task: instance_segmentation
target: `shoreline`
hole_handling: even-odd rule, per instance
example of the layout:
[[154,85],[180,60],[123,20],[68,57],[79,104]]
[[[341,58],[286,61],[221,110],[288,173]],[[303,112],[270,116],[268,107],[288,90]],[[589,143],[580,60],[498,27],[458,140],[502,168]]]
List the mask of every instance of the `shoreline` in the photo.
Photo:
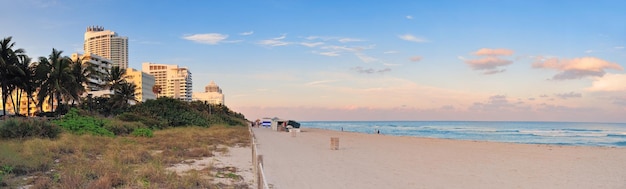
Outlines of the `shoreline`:
[[[275,132],[270,129],[253,128],[259,143],[259,153],[264,155],[264,159],[268,182],[276,188],[622,188],[626,187],[626,164],[622,162],[626,157],[626,148],[507,143],[484,141],[476,141],[369,134],[356,132],[339,131],[311,128],[305,128],[294,137],[288,132]],[[330,137],[339,137],[339,150],[330,150]]]
[[381,133],[382,134],[373,133],[369,133],[354,131],[343,131],[330,129],[316,128],[302,128],[303,132],[307,132],[305,131],[308,130],[316,131],[314,130],[327,131],[343,133],[353,133],[371,135],[377,135],[393,137],[404,137],[422,139],[446,140],[465,142],[476,142],[499,143],[508,144],[531,145],[551,146],[558,147],[580,147],[603,148],[622,148],[626,149],[626,146],[612,146],[590,145],[578,145],[562,144],[540,143],[533,143],[511,142],[500,141],[480,140],[475,140],[451,138],[442,138],[432,137],[418,136],[396,135],[392,135]]

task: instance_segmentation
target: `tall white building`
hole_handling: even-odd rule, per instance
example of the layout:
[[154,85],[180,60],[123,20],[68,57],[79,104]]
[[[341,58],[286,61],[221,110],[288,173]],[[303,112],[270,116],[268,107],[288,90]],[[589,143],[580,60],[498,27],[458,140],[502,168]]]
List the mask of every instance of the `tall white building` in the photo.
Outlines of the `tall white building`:
[[119,36],[115,32],[108,30],[104,30],[104,28],[99,26],[90,26],[89,28],[88,26],[84,35],[84,50],[85,54],[92,53],[113,61],[113,66],[118,66],[122,68],[128,68],[128,38]]
[[86,87],[88,92],[104,90],[103,86],[106,84],[105,77],[109,72],[112,66],[112,61],[100,56],[95,54],[87,53],[83,54],[73,53],[70,58],[74,61],[81,60],[81,64],[90,64],[93,69],[96,73],[92,73],[88,80],[87,86]]
[[156,99],[156,95],[152,90],[152,88],[155,84],[155,78],[153,75],[131,68],[127,68],[126,71],[127,81],[135,84],[137,88],[136,89],[136,95],[137,101],[142,102],[144,102],[149,99]]
[[197,100],[206,102],[212,104],[224,104],[224,95],[222,92],[221,88],[217,85],[216,85],[214,81],[211,81],[209,85],[205,86],[205,92],[194,92],[193,95],[193,100]]
[[180,67],[177,65],[157,64],[148,62],[142,63],[142,71],[150,74],[155,77],[155,85],[161,86],[161,93],[156,95],[159,97],[169,97],[179,99],[185,101],[192,101],[192,77],[191,73],[188,68],[184,67]]

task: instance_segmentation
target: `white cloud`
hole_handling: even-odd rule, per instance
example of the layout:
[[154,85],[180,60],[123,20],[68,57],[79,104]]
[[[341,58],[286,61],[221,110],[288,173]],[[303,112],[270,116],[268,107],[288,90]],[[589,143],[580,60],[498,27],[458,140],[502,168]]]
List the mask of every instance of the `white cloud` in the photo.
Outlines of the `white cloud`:
[[195,34],[182,37],[187,40],[193,41],[199,43],[210,44],[214,45],[219,43],[224,40],[228,38],[228,35],[216,33],[208,33],[204,34]]
[[327,52],[318,52],[320,53],[314,52],[315,53],[316,53],[320,55],[327,56],[331,57],[340,56],[339,52],[335,51],[331,51]]
[[602,77],[594,77],[593,79],[592,86],[588,88],[586,88],[587,91],[600,92],[617,92],[622,91],[626,92],[626,74],[614,74],[608,73]]
[[314,47],[319,46],[325,44],[322,42],[317,42],[311,43],[304,42],[300,43],[301,45],[309,47]]
[[410,34],[407,34],[403,35],[397,36],[401,39],[408,41],[420,43],[426,42],[428,41],[422,38],[417,37]]
[[406,18],[407,19],[411,20],[414,19],[413,16],[409,15],[407,15]]
[[554,70],[562,71],[551,78],[556,80],[579,79],[585,77],[592,76],[596,76],[600,77],[606,74],[605,69],[624,70],[620,65],[597,58],[593,57],[588,57],[569,59],[565,59],[551,58],[545,59],[541,57],[537,57],[537,61],[532,64],[533,68],[556,69]]
[[358,42],[363,41],[362,39],[346,38],[342,38],[338,40],[338,41],[342,43],[353,42]]
[[238,34],[240,35],[247,36],[250,35],[251,35],[255,32],[253,31],[248,31],[250,32],[244,32]]
[[270,39],[268,40],[263,40],[258,43],[259,44],[273,47],[278,46],[284,46],[290,44],[287,42],[276,40]]
[[318,81],[314,81],[306,83],[305,85],[310,85],[308,86],[314,85],[318,85],[323,84],[336,82],[338,80],[320,80]]
[[368,63],[377,61],[379,60],[373,57],[369,56],[368,56],[364,54],[360,53],[355,53],[356,56],[362,61],[366,63]]
[[590,54],[588,53],[593,53],[595,51],[593,50],[586,50],[585,53]]
[[265,40],[261,40],[258,44],[274,47],[277,46],[284,46],[289,44],[291,43],[283,41],[281,40],[286,38],[286,34],[282,34],[281,36],[274,38]]
[[361,50],[358,48],[353,47],[339,46],[334,45],[330,45],[328,46],[324,46],[319,49],[335,50],[346,51],[352,52],[355,52]]
[[382,52],[385,54],[396,54],[400,52],[398,51],[390,50],[392,51],[388,51]]
[[624,46],[615,46],[617,47],[613,47],[616,49],[624,49]]
[[272,39],[276,40],[280,40],[285,39],[287,34],[283,34],[280,36]]

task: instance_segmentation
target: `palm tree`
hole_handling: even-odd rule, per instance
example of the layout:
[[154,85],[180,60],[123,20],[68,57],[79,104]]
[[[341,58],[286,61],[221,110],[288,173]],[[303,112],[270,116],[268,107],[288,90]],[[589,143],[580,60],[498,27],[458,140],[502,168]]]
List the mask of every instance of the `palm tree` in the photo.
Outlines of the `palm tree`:
[[37,88],[33,86],[33,82],[32,82],[34,74],[33,73],[34,71],[31,66],[31,58],[30,58],[24,54],[18,56],[18,61],[15,66],[18,68],[17,72],[13,74],[13,77],[9,81],[9,88],[10,92],[16,91],[15,96],[15,100],[12,96],[11,100],[13,104],[15,114],[20,114],[20,110],[22,94],[25,92],[27,93],[27,107],[28,109],[26,115],[30,114],[30,98],[32,98],[32,94]]
[[114,93],[110,100],[111,104],[111,108],[119,110],[125,109],[129,107],[129,102],[133,101],[137,101],[135,92],[137,87],[134,83],[122,82],[118,85],[117,91],[116,89]]
[[125,83],[127,78],[125,69],[118,66],[114,66],[109,70],[109,74],[104,78],[107,83],[105,87],[106,88],[110,90],[118,90],[120,86],[123,83]]
[[157,84],[153,85],[152,90],[152,91],[156,96],[158,99],[160,92],[161,94],[162,88],[160,85],[155,85]]
[[[66,84],[68,83],[75,82],[75,78],[71,73],[71,67],[72,61],[67,57],[60,56],[63,51],[58,51],[54,48],[52,52],[47,59],[43,57],[40,57],[39,65],[42,69],[49,68],[48,73],[48,77],[43,80],[41,84],[40,92],[38,94],[38,99],[40,104],[44,101],[46,97],[49,97],[49,102],[52,106],[56,99],[57,106],[54,111],[56,112],[59,108],[64,97],[71,97],[71,88],[74,84]],[[39,68],[38,71],[42,71]]]
[[24,51],[23,49],[14,49],[15,43],[11,41],[13,37],[6,37],[0,41],[0,88],[2,91],[2,107],[3,111],[6,111],[6,103],[7,97],[12,93],[11,86],[11,80],[15,79],[15,77],[23,74],[17,66],[19,60],[19,56],[23,55]]
[[83,58],[78,58],[75,60],[71,61],[70,66],[70,73],[74,80],[70,82],[65,83],[65,87],[69,90],[66,96],[67,101],[72,100],[72,104],[73,103],[80,100],[80,96],[86,92],[87,92],[86,87],[85,87],[89,81],[89,79],[94,72],[95,74],[94,68],[89,64],[83,63]]

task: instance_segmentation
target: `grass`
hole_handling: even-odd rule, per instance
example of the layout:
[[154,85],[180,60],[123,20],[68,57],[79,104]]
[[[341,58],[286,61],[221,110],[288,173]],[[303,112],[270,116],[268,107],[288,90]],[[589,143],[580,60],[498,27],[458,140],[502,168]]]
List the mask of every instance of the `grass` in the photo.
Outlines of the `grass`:
[[201,171],[192,171],[181,175],[165,170],[170,165],[194,158],[211,157],[215,153],[221,153],[227,149],[222,146],[244,146],[249,145],[248,129],[244,127],[213,126],[208,128],[196,127],[184,127],[155,131],[152,138],[127,136],[123,137],[109,137],[89,135],[77,135],[64,133],[57,139],[44,139],[36,138],[25,140],[0,140],[0,187],[16,188],[20,186],[31,185],[35,188],[208,188],[225,187],[210,183],[212,175]]

